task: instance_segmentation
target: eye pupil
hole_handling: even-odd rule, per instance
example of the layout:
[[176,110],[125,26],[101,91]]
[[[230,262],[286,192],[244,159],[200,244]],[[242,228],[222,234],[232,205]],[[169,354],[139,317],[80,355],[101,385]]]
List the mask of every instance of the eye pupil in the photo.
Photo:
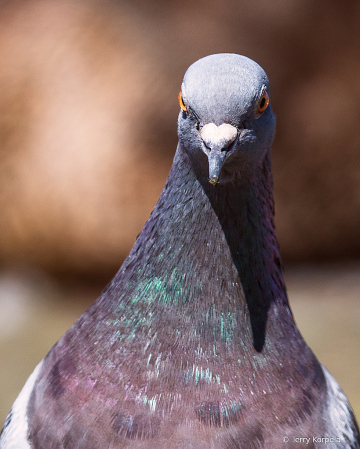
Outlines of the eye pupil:
[[263,113],[269,104],[269,97],[266,91],[264,91],[260,100],[260,102],[258,105],[258,113]]

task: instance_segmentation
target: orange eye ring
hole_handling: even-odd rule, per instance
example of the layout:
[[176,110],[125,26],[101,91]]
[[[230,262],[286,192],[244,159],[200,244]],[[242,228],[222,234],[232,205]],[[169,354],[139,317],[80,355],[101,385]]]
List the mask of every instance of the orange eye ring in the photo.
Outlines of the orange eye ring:
[[183,101],[182,94],[182,93],[180,90],[178,97],[178,101],[181,108],[185,113],[187,110],[187,109]]
[[267,90],[265,90],[262,95],[258,106],[258,113],[263,113],[268,106],[269,104],[269,97],[266,91]]

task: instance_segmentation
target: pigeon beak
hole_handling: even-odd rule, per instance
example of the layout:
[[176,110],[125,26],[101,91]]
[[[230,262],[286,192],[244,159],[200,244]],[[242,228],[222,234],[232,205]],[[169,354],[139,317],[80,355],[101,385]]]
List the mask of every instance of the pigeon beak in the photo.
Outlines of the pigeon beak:
[[218,126],[213,123],[210,123],[203,126],[200,132],[200,135],[204,144],[203,149],[208,158],[209,166],[209,181],[212,185],[218,183],[221,170],[227,155],[227,149],[235,140],[237,136],[237,129],[233,126],[229,124],[223,124]]
[[227,151],[220,151],[216,148],[212,148],[208,155],[209,169],[209,182],[212,184],[217,184],[220,176],[221,169],[225,160],[226,152]]

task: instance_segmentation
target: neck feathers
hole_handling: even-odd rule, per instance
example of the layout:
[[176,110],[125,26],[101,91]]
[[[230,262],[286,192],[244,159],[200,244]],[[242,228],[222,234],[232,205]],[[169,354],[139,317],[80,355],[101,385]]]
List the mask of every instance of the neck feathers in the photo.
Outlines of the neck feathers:
[[116,289],[118,285],[127,285],[126,298],[121,302],[124,307],[130,302],[144,301],[148,307],[166,307],[172,304],[173,309],[202,319],[216,310],[216,315],[236,316],[236,321],[245,320],[237,329],[247,328],[256,350],[261,351],[264,346],[269,307],[285,307],[286,319],[293,321],[287,302],[287,298],[281,270],[281,262],[274,228],[271,168],[269,155],[265,159],[263,165],[250,181],[237,181],[224,185],[211,185],[207,180],[197,178],[187,157],[179,145],[166,185],[159,200],[127,259],[110,287]]
[[224,296],[228,287],[241,284],[246,294],[251,294],[252,300],[266,307],[273,301],[287,301],[281,270],[282,266],[274,226],[274,213],[270,156],[266,157],[262,166],[250,181],[242,182],[241,179],[225,185],[212,185],[205,179],[197,178],[184,151],[179,145],[173,166],[159,201],[145,226],[127,260],[120,271],[123,275],[130,271],[142,270],[141,277],[156,278],[173,287],[176,293],[177,287],[182,289],[183,302],[196,301],[198,296],[215,295]]

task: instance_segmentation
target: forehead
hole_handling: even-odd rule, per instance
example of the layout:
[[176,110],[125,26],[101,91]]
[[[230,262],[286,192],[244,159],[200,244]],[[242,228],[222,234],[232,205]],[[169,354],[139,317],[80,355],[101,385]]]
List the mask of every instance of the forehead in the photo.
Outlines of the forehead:
[[253,106],[254,102],[258,97],[264,86],[268,89],[268,79],[263,69],[256,63],[250,59],[243,56],[232,54],[220,54],[206,57],[197,61],[191,65],[185,74],[182,88],[183,96],[190,106],[198,113],[213,119],[214,114],[237,116],[244,114],[248,108]]

